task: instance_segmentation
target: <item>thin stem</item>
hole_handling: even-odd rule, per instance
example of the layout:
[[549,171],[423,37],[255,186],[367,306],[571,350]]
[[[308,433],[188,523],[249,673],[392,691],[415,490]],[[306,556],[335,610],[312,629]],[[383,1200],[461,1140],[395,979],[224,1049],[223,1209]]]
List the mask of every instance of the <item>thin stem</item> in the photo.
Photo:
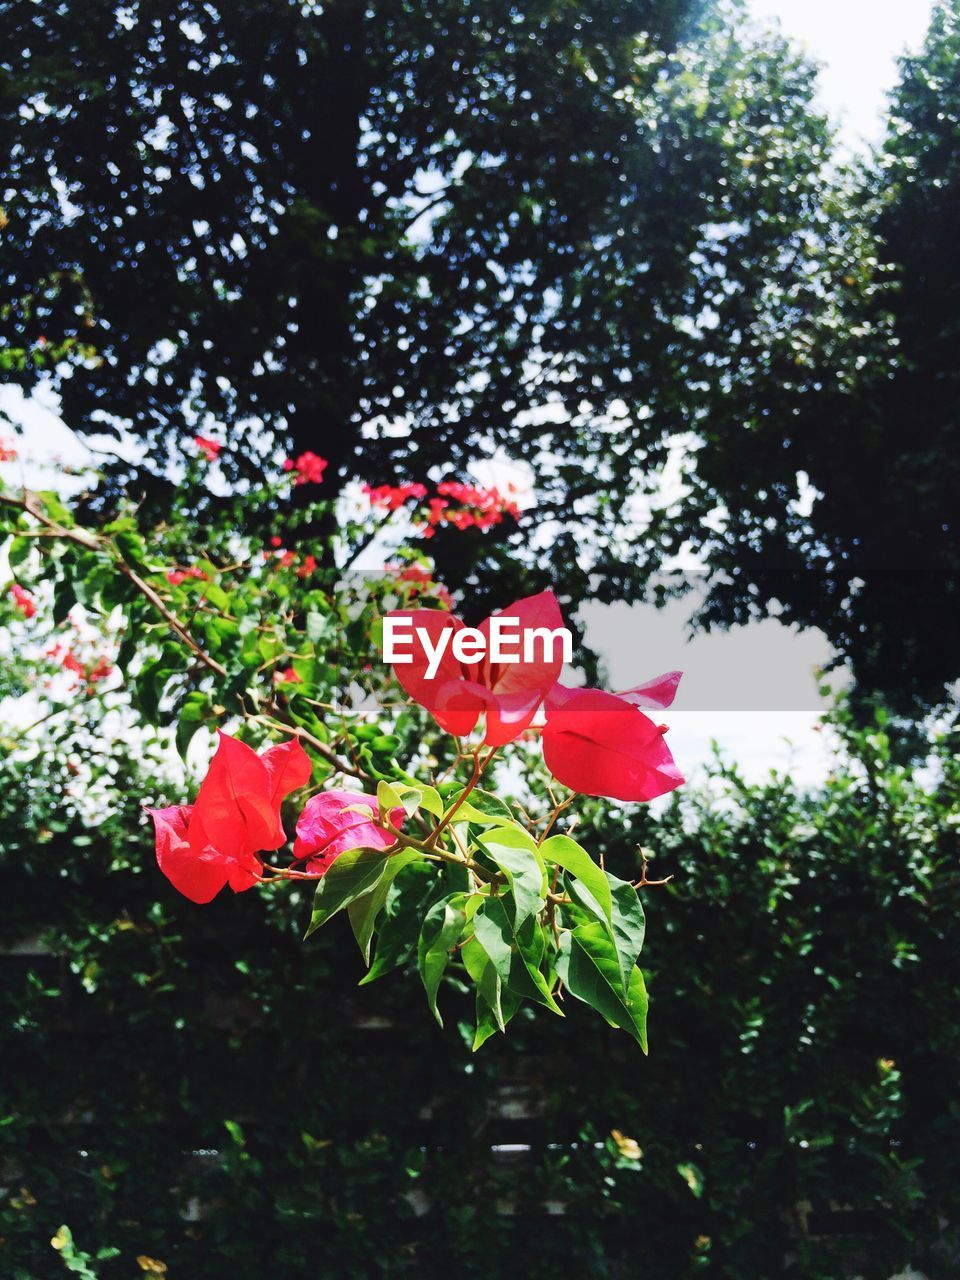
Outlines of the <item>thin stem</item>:
[[573,795],[561,800],[557,800],[551,792],[551,797],[554,801],[554,807],[546,822],[546,825],[537,842],[538,847],[544,843],[562,811],[570,805],[573,801]]
[[651,880],[647,878],[647,868],[650,856],[641,846],[640,851],[642,870],[641,878],[637,881],[632,882],[635,889],[654,887],[662,887],[669,883],[674,877],[671,875],[659,880]]
[[266,727],[292,735],[308,743],[315,752],[334,766],[339,772],[365,779],[368,775],[342,758],[326,744],[301,726],[290,725],[272,716],[245,712],[245,718],[253,722],[262,724]]
[[435,841],[449,824],[477,785],[500,748],[492,746],[482,764],[480,759],[481,753],[479,748],[475,748],[473,752],[473,768],[471,777],[464,789],[450,808],[442,816],[432,837]]

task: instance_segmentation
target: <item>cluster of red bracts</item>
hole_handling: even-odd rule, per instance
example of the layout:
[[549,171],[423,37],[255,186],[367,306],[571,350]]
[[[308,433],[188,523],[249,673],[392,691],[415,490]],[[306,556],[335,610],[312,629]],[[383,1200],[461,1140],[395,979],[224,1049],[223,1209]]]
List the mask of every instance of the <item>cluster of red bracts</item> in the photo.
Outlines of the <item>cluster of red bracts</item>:
[[[464,665],[454,656],[452,643],[446,645],[434,676],[427,677],[428,655],[419,635],[424,633],[436,651],[441,631],[461,631],[465,625],[451,614],[434,610],[399,611],[390,615],[410,620],[413,639],[411,661],[393,664],[394,673],[405,690],[432,714],[441,728],[459,737],[472,733],[483,713],[485,717],[485,745],[502,747],[532,727],[541,711],[544,721],[536,726],[542,738],[545,763],[556,779],[576,792],[628,801],[649,801],[678,787],[684,781],[663,739],[665,727],[655,724],[639,708],[663,708],[671,705],[682,673],[670,672],[622,694],[595,689],[566,687],[558,682],[563,658],[545,654],[540,660],[493,663],[485,656],[477,665]],[[519,601],[493,616],[516,618],[523,652],[523,633],[541,629],[556,631],[564,625],[554,593],[547,591]],[[490,640],[490,618],[477,629]]]
[[[264,877],[263,852],[279,849],[288,840],[279,815],[285,797],[307,784],[312,774],[309,759],[296,739],[258,754],[247,745],[221,731],[217,749],[194,804],[147,811],[155,822],[157,863],[174,887],[195,903],[208,903],[228,884],[236,893],[250,888]],[[305,875],[321,877],[339,854],[354,848],[387,848],[395,837],[377,824],[377,798],[354,792],[328,791],[310,798],[297,821],[293,863]],[[403,808],[391,811],[390,823],[398,829],[404,820]]]
[[[546,654],[539,660],[464,665],[455,658],[448,645],[433,677],[427,677],[428,657],[420,641],[415,642],[412,661],[393,666],[399,682],[414,699],[430,711],[441,728],[459,737],[470,734],[484,715],[486,745],[499,748],[534,727],[542,736],[545,764],[558,781],[577,792],[629,801],[648,801],[679,786],[683,780],[663,739],[664,730],[639,709],[667,707],[673,700],[681,673],[673,671],[623,694],[560,685],[561,658]],[[236,892],[251,888],[269,870],[261,855],[287,842],[279,811],[285,798],[311,780],[310,761],[296,738],[258,754],[247,745],[221,731],[219,745],[193,805],[152,810],[159,867],[175,887],[194,902],[207,903],[228,884]],[[297,821],[292,867],[281,873],[321,877],[340,853],[357,848],[387,849],[405,819],[402,807],[389,813],[390,831],[381,826],[377,798],[363,793],[330,790],[311,797]],[[551,591],[518,602],[494,616],[517,618],[521,638],[527,629],[556,630],[563,626],[559,607]],[[413,636],[422,628],[433,645],[442,629],[462,630],[464,623],[444,610],[394,611],[413,622]],[[489,635],[490,619],[478,631]]]
[[[439,525],[450,525],[461,531],[468,528],[486,530],[502,522],[505,514],[517,519],[520,515],[520,508],[514,498],[502,495],[496,487],[487,488],[450,481],[437,484],[437,496],[432,497],[412,514],[412,520],[426,539],[433,536]],[[398,510],[409,500],[421,502],[429,494],[425,485],[418,483],[372,486],[364,483],[362,491],[369,499],[372,506],[391,512]]]

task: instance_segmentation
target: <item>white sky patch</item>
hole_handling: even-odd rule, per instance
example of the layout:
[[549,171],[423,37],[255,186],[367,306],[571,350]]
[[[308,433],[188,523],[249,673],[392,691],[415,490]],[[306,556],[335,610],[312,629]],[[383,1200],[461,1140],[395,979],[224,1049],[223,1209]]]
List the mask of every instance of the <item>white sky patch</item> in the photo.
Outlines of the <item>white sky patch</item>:
[[822,64],[819,99],[840,127],[840,137],[848,148],[861,151],[865,145],[876,144],[882,137],[887,94],[895,87],[898,77],[897,58],[907,51],[914,52],[922,45],[932,10],[932,0],[750,0],[750,10],[758,20],[779,22],[785,34]]
[[515,502],[521,510],[527,509],[535,504],[535,475],[532,467],[524,462],[511,460],[501,449],[492,458],[478,460],[470,466],[471,476],[482,488],[497,488],[501,495]]
[[93,455],[60,418],[57,397],[45,388],[40,388],[30,397],[25,397],[18,386],[0,387],[0,412],[8,414],[17,429],[12,431],[0,417],[0,437],[17,449],[16,461],[0,465],[0,472],[6,482],[35,489],[49,488],[55,479],[58,488],[63,485],[62,467],[81,469],[90,467]]
[[[821,781],[831,768],[831,743],[817,722],[826,705],[819,693],[817,670],[831,658],[831,648],[819,630],[794,631],[771,618],[724,632],[689,634],[688,620],[696,602],[688,599],[669,602],[662,610],[651,604],[619,605],[585,604],[578,612],[589,645],[601,655],[605,669],[605,686],[620,692],[673,669],[685,672],[674,705],[662,712],[645,713],[669,725],[668,744],[686,778],[700,778],[716,743],[727,757],[738,764],[749,781],[760,781],[773,769],[788,773],[801,785]],[[846,681],[839,672],[829,682],[836,688]]]

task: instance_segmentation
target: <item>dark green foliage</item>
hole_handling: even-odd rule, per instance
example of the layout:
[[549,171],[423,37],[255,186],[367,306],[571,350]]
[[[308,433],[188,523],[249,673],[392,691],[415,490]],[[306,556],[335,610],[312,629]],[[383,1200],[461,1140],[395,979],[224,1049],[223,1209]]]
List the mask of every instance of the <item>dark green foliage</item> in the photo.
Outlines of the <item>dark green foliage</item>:
[[[938,0],[923,52],[903,61],[884,143],[870,159],[824,182],[779,139],[771,139],[750,158],[796,192],[806,209],[789,251],[805,262],[802,278],[775,257],[781,250],[762,195],[727,247],[722,236],[706,270],[729,268],[730,248],[754,262],[753,244],[767,242],[769,292],[758,310],[737,287],[717,290],[711,337],[716,361],[730,376],[724,396],[707,389],[697,430],[699,447],[688,463],[689,498],[658,524],[668,547],[695,546],[722,576],[714,582],[701,620],[713,623],[741,622],[774,609],[785,622],[819,627],[853,668],[869,721],[871,695],[905,714],[945,700],[944,685],[960,676],[960,545],[958,541],[960,358],[960,254],[956,230],[960,208],[960,3]],[[797,503],[801,474],[817,494],[812,504]],[[795,93],[783,83],[774,112]]]
[[[805,291],[809,233],[818,223],[830,146],[825,122],[811,107],[814,71],[784,44],[740,35],[695,0],[604,0],[586,7],[560,0],[303,5],[251,0],[231,5],[139,3],[126,10],[95,0],[79,23],[71,7],[17,2],[6,7],[0,45],[11,82],[2,107],[9,206],[2,281],[14,304],[2,314],[5,341],[34,355],[12,371],[26,387],[51,366],[49,344],[80,337],[100,351],[59,381],[66,421],[83,432],[119,423],[149,443],[152,469],[138,476],[135,493],[168,498],[156,468],[200,427],[223,422],[234,442],[221,458],[228,478],[250,477],[275,458],[250,424],[261,422],[295,450],[312,448],[331,459],[325,493],[354,475],[370,482],[424,478],[430,466],[456,476],[499,447],[537,470],[538,501],[517,532],[439,534],[432,544],[440,578],[454,588],[474,570],[477,613],[549,580],[564,598],[582,599],[593,567],[592,593],[619,600],[662,565],[667,539],[637,530],[631,496],[657,488],[671,439],[727,405],[730,378],[752,381],[757,367],[751,335],[771,326],[771,298]],[[538,523],[552,532],[535,569],[530,563],[529,534]],[[714,312],[724,319],[716,330],[697,324]],[[129,464],[113,463],[114,480],[129,478]]]
[[[50,361],[34,343],[77,334],[94,343],[103,359],[62,383],[66,420],[82,431],[105,429],[98,413],[148,439],[159,461],[205,413],[235,429],[239,444],[228,464],[230,475],[258,472],[264,460],[241,434],[252,418],[260,419],[296,449],[318,448],[333,461],[332,483],[358,467],[373,482],[435,463],[456,469],[528,399],[522,365],[539,343],[538,328],[558,310],[550,292],[584,273],[583,308],[593,331],[604,322],[597,269],[611,254],[600,246],[649,173],[620,182],[628,144],[642,132],[632,109],[612,94],[632,77],[649,88],[659,64],[634,67],[635,41],[648,54],[671,42],[697,4],[690,0],[605,0],[589,8],[550,0],[524,5],[461,2],[306,5],[259,0],[221,5],[143,2],[127,8],[96,0],[80,21],[68,5],[41,6],[21,0],[3,8],[2,54],[10,83],[3,101],[5,183],[10,191],[3,278],[10,297],[29,301],[4,313],[5,336]],[[360,427],[408,415],[414,435],[361,440]],[[416,209],[430,202],[433,235],[408,235]],[[38,372],[30,360],[19,374],[28,385]],[[646,310],[662,291],[659,271]]]
[[[52,749],[43,776],[8,762],[0,786],[2,918],[2,1060],[3,1199],[0,1203],[0,1273],[12,1280],[56,1280],[66,1272],[48,1241],[65,1222],[82,1252],[118,1248],[120,1256],[90,1263],[100,1280],[130,1280],[139,1254],[165,1261],[172,1277],[465,1276],[484,1280],[565,1273],[652,1280],[686,1276],[886,1279],[908,1259],[936,1280],[956,1275],[960,1133],[955,1065],[960,1055],[956,760],[941,758],[942,780],[927,791],[890,763],[888,738],[880,731],[851,740],[852,754],[819,794],[805,795],[784,779],[747,787],[730,768],[716,769],[713,798],[694,791],[660,817],[598,805],[577,838],[605,851],[608,871],[635,877],[637,841],[657,850],[656,874],[676,874],[670,889],[645,893],[651,1056],[568,998],[563,1020],[540,1008],[471,1055],[473,1012],[450,965],[440,991],[447,1031],[433,1024],[416,983],[396,975],[357,989],[363,965],[343,915],[303,944],[309,900],[251,892],[196,909],[172,893],[156,871],[138,805],[162,798],[131,764],[120,762],[102,824],[89,830],[72,815],[71,777]],[[493,1155],[492,1143],[531,1143],[531,1153]]]
[[[26,388],[56,369],[67,422],[85,432],[119,424],[149,443],[135,490],[164,504],[163,462],[196,429],[222,422],[233,440],[222,461],[229,479],[249,478],[278,458],[264,440],[329,456],[328,493],[353,475],[372,482],[460,473],[499,446],[537,469],[538,501],[517,530],[439,534],[434,543],[440,577],[454,587],[475,573],[476,612],[549,580],[566,599],[594,595],[629,598],[681,547],[698,549],[716,576],[700,621],[721,626],[775,610],[788,622],[820,627],[857,674],[864,701],[877,691],[905,713],[938,701],[958,670],[957,443],[957,0],[937,4],[927,49],[905,65],[886,144],[862,172],[838,172],[829,127],[812,106],[814,70],[781,41],[748,33],[743,7],[661,0],[405,3],[138,3],[125,8],[94,0],[78,22],[74,6],[14,0],[0,10],[4,192],[3,364]],[[688,491],[638,530],[635,498],[658,493],[661,469],[679,436],[693,443],[683,462]],[[531,566],[528,536],[538,524],[550,527],[549,545]],[[130,466],[118,459],[107,468],[115,484],[130,480]],[[802,478],[820,495],[807,513]]]

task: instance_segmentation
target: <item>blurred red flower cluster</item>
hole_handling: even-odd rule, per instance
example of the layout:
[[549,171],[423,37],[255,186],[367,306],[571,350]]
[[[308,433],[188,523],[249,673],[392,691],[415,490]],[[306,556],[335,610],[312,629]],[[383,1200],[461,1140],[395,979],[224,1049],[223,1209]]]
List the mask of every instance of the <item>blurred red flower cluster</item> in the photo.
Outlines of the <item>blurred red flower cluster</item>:
[[[486,488],[459,482],[447,481],[436,485],[436,494],[412,513],[412,520],[426,538],[433,537],[437,526],[449,525],[460,530],[471,528],[486,530],[502,522],[507,515],[517,519],[521,512],[514,497],[505,496],[495,487]],[[421,503],[428,495],[428,487],[419,483],[396,485],[362,486],[372,506],[391,512],[398,509],[411,500]]]
[[9,594],[13,597],[15,607],[26,620],[35,616],[37,611],[36,605],[32,596],[18,584],[14,582],[9,589]]
[[328,465],[328,461],[311,451],[306,451],[294,458],[287,458],[282,465],[286,472],[295,472],[294,485],[299,486],[309,483],[320,483]]

